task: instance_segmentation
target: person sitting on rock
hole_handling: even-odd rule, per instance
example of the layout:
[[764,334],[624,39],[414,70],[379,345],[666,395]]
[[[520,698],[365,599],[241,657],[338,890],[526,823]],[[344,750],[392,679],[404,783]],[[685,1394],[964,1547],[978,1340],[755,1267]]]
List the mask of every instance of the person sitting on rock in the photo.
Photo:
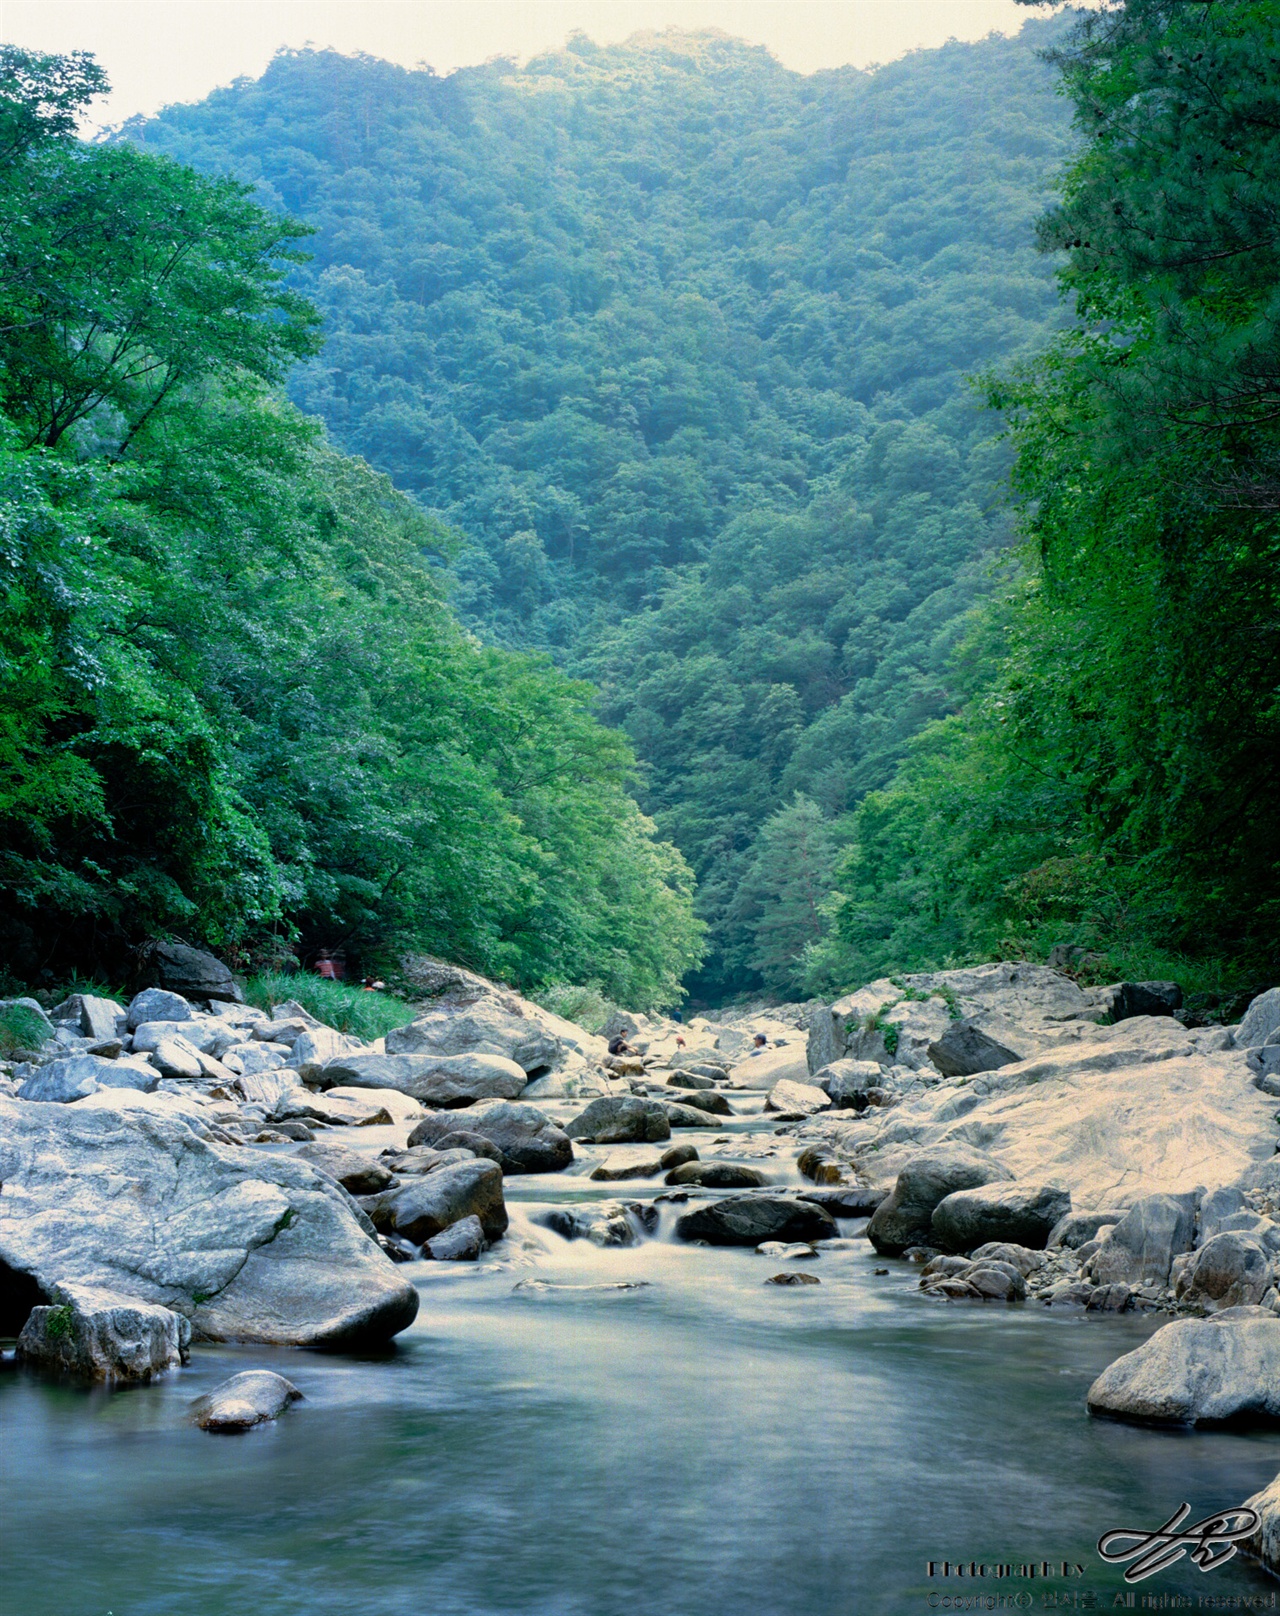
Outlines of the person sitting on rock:
[[753,1045],[752,1054],[757,1054],[767,1047],[767,1038],[763,1033],[757,1032],[753,1037]]
[[615,1056],[624,1055],[633,1053],[624,1033],[618,1033],[611,1038],[608,1045],[608,1051],[610,1055]]

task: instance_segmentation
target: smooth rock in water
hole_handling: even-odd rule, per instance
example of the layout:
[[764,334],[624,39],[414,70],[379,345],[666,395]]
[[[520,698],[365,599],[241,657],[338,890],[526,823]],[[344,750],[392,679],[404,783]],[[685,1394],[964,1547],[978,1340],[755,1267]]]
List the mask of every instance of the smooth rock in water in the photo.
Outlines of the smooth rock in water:
[[892,1191],[875,1210],[867,1234],[878,1251],[891,1255],[899,1254],[928,1235],[935,1207],[954,1191],[1012,1180],[1013,1175],[993,1157],[962,1144],[938,1147],[909,1158],[902,1167]]
[[81,1380],[112,1383],[142,1383],[187,1361],[191,1332],[189,1321],[164,1306],[132,1300],[92,1286],[66,1284],[55,1287],[51,1306],[34,1306],[17,1340],[17,1360],[39,1369]]
[[[321,1026],[306,1029],[295,1038],[289,1047],[288,1062],[293,1069],[297,1070],[305,1082],[316,1082],[333,1062],[365,1051],[367,1047],[362,1041],[340,1033],[330,1028]],[[335,1075],[337,1083],[349,1080]]]
[[544,1099],[570,1099],[585,1100],[627,1090],[623,1081],[602,1071],[592,1070],[552,1072],[529,1081],[520,1096],[529,1101]]
[[837,1109],[866,1109],[868,1091],[881,1086],[884,1080],[884,1069],[874,1061],[855,1060],[846,1058],[835,1061],[813,1073],[812,1084],[825,1092]]
[[334,1098],[328,1093],[311,1093],[300,1087],[289,1092],[276,1106],[276,1115],[281,1120],[291,1117],[308,1118],[335,1126],[388,1126],[393,1120],[391,1113],[380,1103],[372,1099],[363,1101]]
[[729,1073],[729,1080],[735,1088],[768,1091],[784,1080],[808,1086],[809,1072],[803,1050],[792,1045],[784,1048],[768,1047],[748,1054],[734,1064]]
[[1101,1230],[1120,1221],[1125,1215],[1124,1209],[1090,1212],[1072,1212],[1064,1216],[1051,1232],[1046,1243],[1046,1249],[1068,1249],[1075,1250],[1096,1238]]
[[419,1246],[467,1216],[477,1216],[488,1239],[498,1239],[509,1226],[503,1194],[503,1176],[501,1168],[490,1160],[474,1159],[440,1167],[425,1175],[411,1177],[405,1183],[378,1196],[373,1203],[365,1203],[376,1229],[393,1231]]
[[940,1038],[928,1045],[928,1056],[934,1066],[946,1077],[969,1076],[998,1069],[1022,1060],[1024,1056],[1010,1049],[985,1033],[973,1020],[954,1020]]
[[691,1091],[698,1090],[704,1091],[714,1089],[717,1081],[723,1081],[725,1074],[718,1074],[714,1077],[703,1073],[681,1069],[673,1072],[667,1080],[667,1086]]
[[161,988],[194,999],[208,999],[243,1003],[243,992],[233,978],[228,967],[210,953],[181,943],[161,942],[150,949],[149,967],[157,977]]
[[160,988],[149,988],[136,995],[131,1001],[126,1011],[126,1023],[130,1033],[148,1022],[179,1022],[194,1019],[195,1012],[190,1003],[182,995]]
[[779,1196],[743,1195],[701,1206],[681,1216],[675,1226],[677,1236],[685,1241],[702,1240],[714,1246],[757,1246],[767,1240],[810,1243],[838,1235],[838,1227],[828,1212],[813,1203]]
[[949,1251],[967,1251],[989,1242],[1006,1242],[1032,1249],[1043,1249],[1052,1230],[1071,1209],[1070,1193],[1059,1186],[1034,1184],[1018,1181],[1006,1184],[991,1184],[952,1192],[934,1210],[930,1227],[934,1242]]
[[574,1158],[569,1135],[535,1107],[526,1103],[495,1100],[480,1103],[468,1109],[464,1118],[449,1112],[431,1113],[413,1129],[408,1138],[408,1146],[433,1143],[460,1129],[479,1135],[500,1149],[502,1170],[508,1174],[556,1172],[571,1164]]
[[775,1083],[767,1095],[764,1106],[764,1111],[799,1116],[809,1116],[828,1109],[832,1106],[831,1096],[822,1089],[812,1084],[787,1078]]
[[[674,1103],[681,1109],[693,1109],[704,1113],[704,1126],[708,1116],[731,1116],[735,1114],[725,1096],[720,1092],[697,1091],[683,1091],[680,1100]],[[665,1100],[658,1103],[665,1106],[673,1103]]]
[[690,1105],[664,1101],[659,1102],[671,1129],[680,1128],[706,1128],[710,1125],[708,1114]]
[[698,1150],[692,1144],[681,1143],[672,1146],[662,1153],[659,1159],[659,1165],[660,1169],[667,1171],[699,1159]]
[[575,1207],[556,1207],[539,1216],[536,1221],[568,1241],[583,1238],[602,1248],[631,1247],[656,1231],[659,1219],[656,1207],[640,1202],[597,1202]]
[[1089,1262],[1089,1277],[1098,1285],[1121,1282],[1131,1286],[1168,1285],[1174,1257],[1193,1248],[1199,1192],[1192,1191],[1174,1195],[1153,1194],[1136,1201],[1109,1233]]
[[358,1086],[345,1087],[339,1086],[326,1089],[324,1094],[331,1100],[362,1105],[375,1105],[389,1114],[395,1123],[416,1122],[424,1115],[424,1107],[411,1097],[394,1090],[381,1089],[374,1095],[367,1090]]
[[468,1151],[474,1156],[492,1160],[502,1166],[503,1154],[499,1147],[483,1136],[463,1129],[459,1129],[445,1135],[437,1141],[435,1148],[441,1152],[448,1153],[464,1150]]
[[487,1244],[485,1233],[479,1218],[473,1214],[461,1219],[441,1233],[424,1242],[423,1253],[438,1261],[476,1261],[483,1253]]
[[852,1179],[853,1174],[851,1166],[829,1146],[824,1144],[807,1146],[797,1157],[797,1168],[802,1176],[819,1185],[840,1185]]
[[792,1270],[770,1276],[764,1283],[777,1286],[809,1286],[821,1284],[818,1276],[810,1274],[797,1270]]
[[820,1206],[837,1218],[857,1218],[870,1217],[887,1198],[889,1192],[884,1189],[861,1185],[845,1185],[838,1188],[824,1188],[800,1191],[798,1198]]
[[326,1173],[350,1193],[357,1196],[377,1193],[387,1188],[394,1174],[381,1163],[343,1145],[326,1141],[318,1141],[303,1146],[296,1154],[298,1158]]
[[565,1131],[571,1139],[591,1143],[652,1142],[668,1139],[672,1128],[662,1104],[632,1096],[603,1097],[592,1101],[584,1111],[567,1124]]
[[738,1189],[762,1187],[769,1183],[767,1176],[759,1170],[737,1163],[718,1161],[695,1161],[678,1166],[666,1175],[665,1183],[672,1186],[691,1185],[717,1189]]
[[1251,1536],[1241,1542],[1240,1547],[1246,1552],[1254,1556],[1271,1572],[1280,1571],[1280,1474],[1269,1486],[1245,1500],[1243,1507],[1252,1510],[1259,1518],[1258,1528]]
[[766,1241],[756,1248],[756,1255],[791,1260],[803,1260],[816,1259],[818,1254],[815,1246],[807,1242],[787,1243],[776,1241]]
[[1086,1397],[1090,1413],[1146,1423],[1197,1424],[1240,1422],[1272,1423],[1280,1419],[1280,1318],[1258,1307],[1231,1308],[1206,1319],[1178,1319],[1160,1328],[1144,1345],[1114,1361],[1092,1384]]
[[1224,1309],[1259,1304],[1270,1283],[1268,1254],[1259,1242],[1242,1233],[1227,1231],[1214,1235],[1194,1253],[1179,1277],[1176,1288],[1177,1298],[1190,1305],[1200,1305],[1209,1313]]
[[589,1176],[593,1181],[616,1182],[653,1176],[661,1171],[661,1159],[647,1153],[639,1156],[622,1154],[612,1155],[595,1168]]
[[476,1158],[476,1152],[462,1148],[439,1149],[425,1146],[417,1146],[404,1151],[387,1150],[378,1158],[397,1176],[423,1175],[439,1168]]
[[271,1371],[257,1370],[238,1373],[192,1404],[191,1419],[200,1428],[215,1432],[231,1433],[244,1431],[275,1420],[292,1404],[305,1398],[290,1381]]
[[113,1000],[94,995],[74,994],[53,1009],[50,1014],[53,1021],[72,1021],[83,1036],[102,1042],[116,1037],[118,1024],[126,1018],[125,1007]]
[[23,1082],[18,1091],[19,1098],[24,1101],[68,1103],[92,1094],[103,1088],[127,1088],[143,1091],[153,1090],[160,1077],[159,1070],[143,1060],[125,1056],[112,1061],[86,1054],[53,1061],[40,1068]]
[[387,1340],[413,1321],[419,1298],[366,1233],[351,1199],[328,1178],[292,1157],[208,1144],[183,1118],[145,1109],[124,1110],[0,1100],[0,1263],[32,1279],[48,1296],[59,1283],[109,1289],[130,1300],[159,1304],[189,1319],[196,1333],[210,1339],[258,1341],[278,1345],[335,1346]]
[[507,1058],[480,1052],[450,1056],[423,1054],[379,1054],[363,1051],[336,1057],[325,1066],[321,1075],[324,1082],[356,1087],[396,1090],[432,1108],[454,1108],[467,1106],[484,1099],[516,1099],[528,1085],[523,1068]]
[[1280,988],[1272,988],[1252,1000],[1234,1034],[1235,1046],[1242,1049],[1265,1045],[1274,1033],[1280,1030]]

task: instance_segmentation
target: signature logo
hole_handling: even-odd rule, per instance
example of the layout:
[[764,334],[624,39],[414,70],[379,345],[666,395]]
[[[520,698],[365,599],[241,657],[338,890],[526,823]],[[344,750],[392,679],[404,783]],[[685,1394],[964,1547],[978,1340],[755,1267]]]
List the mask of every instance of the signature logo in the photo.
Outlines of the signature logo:
[[1099,1556],[1110,1565],[1132,1561],[1124,1573],[1125,1583],[1136,1583],[1172,1566],[1189,1553],[1192,1562],[1204,1573],[1218,1569],[1237,1554],[1237,1543],[1257,1530],[1260,1518],[1254,1510],[1242,1506],[1211,1515],[1191,1525],[1185,1524],[1191,1506],[1184,1502],[1170,1519],[1154,1532],[1117,1529],[1104,1533],[1097,1545]]

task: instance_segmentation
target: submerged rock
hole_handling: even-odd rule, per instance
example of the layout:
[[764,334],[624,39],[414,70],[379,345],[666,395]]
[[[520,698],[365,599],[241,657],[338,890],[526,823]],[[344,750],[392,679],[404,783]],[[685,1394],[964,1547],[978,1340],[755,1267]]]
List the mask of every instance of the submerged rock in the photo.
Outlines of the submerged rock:
[[1086,1397],[1090,1413],[1146,1423],[1203,1424],[1234,1422],[1270,1423],[1280,1419],[1280,1318],[1258,1307],[1231,1308],[1208,1319],[1178,1319],[1160,1328],[1145,1344],[1115,1361],[1094,1381]]
[[675,1226],[677,1237],[687,1241],[701,1240],[716,1246],[757,1246],[766,1241],[777,1240],[785,1243],[812,1242],[838,1235],[838,1228],[831,1216],[822,1208],[809,1202],[772,1195],[741,1195],[701,1206],[681,1216]]
[[641,1202],[599,1202],[572,1208],[564,1207],[552,1208],[537,1219],[540,1224],[567,1240],[583,1238],[600,1247],[626,1247],[638,1244],[641,1239],[656,1232],[659,1214],[654,1206]]
[[214,1432],[230,1433],[241,1432],[275,1420],[292,1404],[304,1399],[302,1392],[287,1379],[271,1371],[255,1370],[236,1374],[191,1405],[191,1420],[200,1428]]
[[770,1276],[764,1283],[777,1286],[812,1286],[820,1284],[819,1277],[800,1270],[790,1270]]
[[74,1284],[55,1287],[52,1305],[34,1307],[17,1339],[17,1360],[35,1368],[80,1380],[114,1383],[142,1383],[187,1361],[192,1329],[187,1319],[162,1306],[135,1301],[95,1287]]
[[694,1161],[678,1166],[666,1175],[665,1183],[670,1186],[693,1185],[718,1189],[752,1188],[765,1186],[770,1180],[759,1170],[742,1164],[722,1161]]

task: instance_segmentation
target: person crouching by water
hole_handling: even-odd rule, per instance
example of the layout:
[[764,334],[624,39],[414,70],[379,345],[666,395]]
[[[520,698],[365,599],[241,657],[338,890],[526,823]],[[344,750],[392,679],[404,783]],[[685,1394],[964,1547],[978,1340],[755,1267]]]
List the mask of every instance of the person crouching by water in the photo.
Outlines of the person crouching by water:
[[616,1056],[632,1054],[633,1051],[627,1041],[625,1033],[618,1033],[611,1038],[608,1045],[608,1053],[612,1056]]

